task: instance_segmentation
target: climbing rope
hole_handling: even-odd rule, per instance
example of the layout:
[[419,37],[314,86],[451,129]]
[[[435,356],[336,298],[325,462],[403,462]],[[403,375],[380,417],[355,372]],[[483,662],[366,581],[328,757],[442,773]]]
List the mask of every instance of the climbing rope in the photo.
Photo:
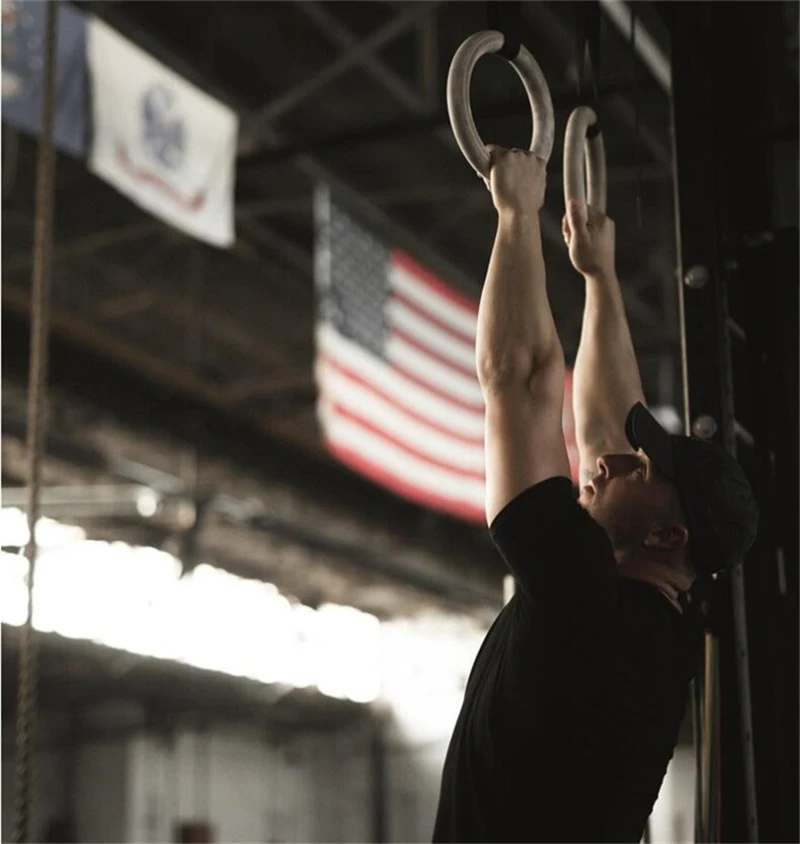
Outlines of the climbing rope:
[[37,699],[36,642],[33,621],[33,590],[37,552],[35,528],[38,520],[41,467],[47,423],[47,378],[50,296],[50,254],[51,250],[55,160],[53,137],[57,8],[54,0],[47,0],[43,82],[42,125],[37,157],[36,206],[33,253],[31,316],[31,339],[27,415],[27,512],[29,539],[26,548],[28,563],[27,586],[27,617],[22,627],[19,655],[18,694],[16,721],[16,779],[13,842],[31,841],[31,813],[33,773],[33,749],[35,737]]

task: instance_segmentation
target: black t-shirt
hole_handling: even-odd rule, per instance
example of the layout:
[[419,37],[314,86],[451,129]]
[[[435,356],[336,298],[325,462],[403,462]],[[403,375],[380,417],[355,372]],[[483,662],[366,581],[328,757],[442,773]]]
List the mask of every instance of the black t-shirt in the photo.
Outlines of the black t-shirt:
[[559,476],[533,486],[509,503],[490,526],[493,539],[516,579],[517,591],[490,628],[474,663],[445,761],[433,841],[443,842],[639,842],[676,743],[697,658],[700,630],[691,613],[681,614],[656,587],[619,576],[609,536],[575,500],[570,480]]

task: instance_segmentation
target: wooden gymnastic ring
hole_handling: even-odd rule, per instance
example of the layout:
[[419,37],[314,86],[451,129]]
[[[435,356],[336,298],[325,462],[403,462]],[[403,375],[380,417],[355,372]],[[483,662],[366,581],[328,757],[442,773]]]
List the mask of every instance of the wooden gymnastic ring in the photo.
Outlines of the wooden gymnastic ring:
[[[471,76],[478,59],[489,53],[495,53],[503,47],[505,39],[502,33],[492,30],[477,32],[465,40],[457,50],[450,65],[447,82],[447,106],[453,133],[464,156],[480,176],[488,178],[491,164],[490,156],[476,128],[470,104]],[[517,57],[509,62],[522,80],[530,103],[533,121],[532,137],[529,149],[546,162],[551,155],[554,138],[554,118],[552,101],[548,85],[538,64],[528,50],[521,45]]]
[[607,198],[607,186],[606,163],[602,133],[598,132],[591,137],[587,137],[587,133],[590,128],[597,125],[597,116],[594,110],[584,105],[573,110],[568,121],[564,146],[563,168],[564,172],[564,190],[565,202],[574,199],[586,203],[588,186],[588,204],[605,213]]

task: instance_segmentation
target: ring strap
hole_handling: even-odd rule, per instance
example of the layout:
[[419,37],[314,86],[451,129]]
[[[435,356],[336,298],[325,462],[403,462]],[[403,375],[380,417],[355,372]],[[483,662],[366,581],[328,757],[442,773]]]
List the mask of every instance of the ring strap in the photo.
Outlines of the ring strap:
[[586,139],[591,140],[602,133],[602,127],[598,118],[595,123],[588,127],[586,133]]
[[501,32],[504,37],[503,46],[495,53],[512,62],[518,57],[521,45],[521,38],[520,33],[522,20],[521,7],[521,0],[489,0],[487,8],[488,29]]

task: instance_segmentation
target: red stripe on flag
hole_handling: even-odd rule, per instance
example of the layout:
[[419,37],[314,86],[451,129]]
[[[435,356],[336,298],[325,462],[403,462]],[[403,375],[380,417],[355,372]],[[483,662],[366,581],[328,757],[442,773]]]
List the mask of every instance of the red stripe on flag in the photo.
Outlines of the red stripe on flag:
[[449,402],[462,409],[470,412],[484,414],[485,412],[485,406],[483,402],[475,403],[456,398],[436,387],[429,382],[421,378],[396,361],[392,360],[391,366],[409,380],[431,393]]
[[451,463],[432,457],[417,449],[407,441],[398,438],[355,413],[335,398],[330,396],[330,406],[340,415],[348,419],[358,426],[367,430],[374,436],[391,444],[405,453],[434,467],[445,470],[460,477],[484,481],[484,471],[463,469],[455,466]]
[[468,296],[457,291],[434,275],[431,271],[415,261],[406,253],[398,249],[393,249],[391,254],[393,263],[405,270],[421,282],[434,290],[457,307],[463,310],[474,318],[477,313],[478,306],[476,301]]
[[401,339],[408,344],[440,364],[474,380],[477,385],[477,377],[476,370],[451,360],[429,346],[424,341],[417,338],[413,337],[404,330],[393,325],[391,333]]
[[349,465],[360,473],[405,498],[426,506],[472,522],[485,523],[485,514],[484,509],[442,496],[399,478],[381,467],[367,460],[359,453],[330,439],[326,439],[329,450],[342,462]]
[[484,437],[469,437],[455,432],[441,424],[433,421],[428,417],[421,415],[375,384],[367,380],[343,364],[333,359],[329,353],[322,353],[321,357],[325,364],[336,370],[343,377],[355,383],[393,405],[402,413],[417,422],[464,445],[473,446],[483,446]]
[[394,299],[399,301],[421,319],[429,323],[438,330],[449,335],[455,339],[474,347],[475,341],[475,337],[467,334],[445,323],[419,305],[400,291],[393,291],[392,295]]

